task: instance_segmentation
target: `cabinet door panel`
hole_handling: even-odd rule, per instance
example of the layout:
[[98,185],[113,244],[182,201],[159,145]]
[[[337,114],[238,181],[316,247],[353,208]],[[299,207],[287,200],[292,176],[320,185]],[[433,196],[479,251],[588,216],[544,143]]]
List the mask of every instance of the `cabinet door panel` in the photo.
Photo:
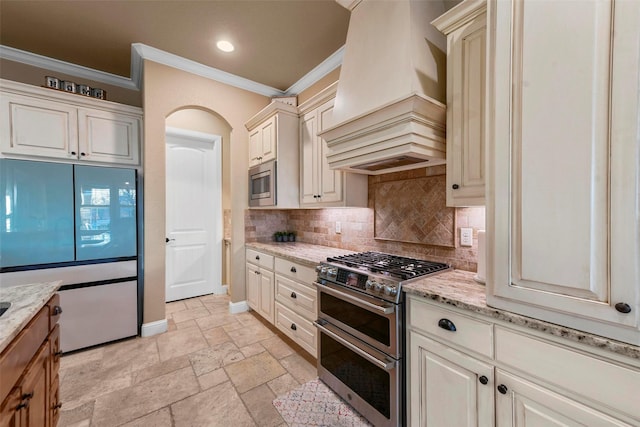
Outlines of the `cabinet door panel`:
[[[320,202],[327,203],[338,202],[342,200],[342,182],[343,172],[330,169],[327,158],[328,152],[328,148],[324,139],[317,137],[318,150],[319,184],[320,188],[318,193],[321,197]],[[328,128],[331,124],[334,100],[331,100],[318,108],[318,133]]]
[[496,423],[498,427],[546,427],[559,426],[576,427],[587,426],[594,427],[631,426],[629,424],[568,398],[511,374],[497,369],[496,374],[496,384],[507,386],[506,394],[496,393]]
[[252,131],[249,136],[249,167],[257,165],[261,162],[259,158],[261,155],[261,143],[262,145],[260,127]]
[[254,310],[258,310],[258,288],[258,276],[255,272],[259,272],[259,268],[254,266],[250,264],[246,264],[246,287],[247,301],[249,306]]
[[274,273],[261,269],[259,277],[259,311],[265,319],[272,323],[274,322]]
[[[639,99],[628,93],[638,93],[640,49],[640,3],[628,1],[576,2],[554,2],[532,1],[506,2],[491,0],[489,4],[488,58],[492,58],[489,75],[489,108],[493,115],[488,121],[489,161],[493,199],[488,207],[488,257],[494,264],[488,269],[487,282],[492,288],[488,299],[489,304],[638,344],[638,287],[634,285],[640,282],[639,224],[637,220],[638,187],[640,180],[637,161],[640,151],[638,137]],[[623,315],[613,307],[620,302],[630,304],[631,312]]]
[[317,127],[317,113],[314,111],[304,115],[300,121],[300,136],[301,158],[301,169],[300,173],[301,185],[301,203],[306,204],[312,204],[317,202],[315,197],[318,193],[316,187],[318,172],[316,159],[318,154],[316,141]]
[[80,158],[93,161],[126,164],[139,164],[139,142],[140,124],[137,118],[105,111],[80,109],[79,114],[79,142]]
[[261,125],[261,155],[262,157],[261,162],[265,162],[271,160],[276,159],[277,141],[277,117],[275,116],[268,120],[265,124]]
[[[437,342],[411,331],[410,336],[410,370],[412,374],[409,380],[411,409],[409,409],[412,426],[492,426],[494,417],[493,367]],[[485,376],[488,384],[482,384],[479,380],[479,376]]]
[[78,135],[77,130],[77,111],[74,107],[64,104],[16,95],[2,94],[1,102],[2,122],[0,136],[2,152],[9,154],[17,154],[70,159],[77,158]]

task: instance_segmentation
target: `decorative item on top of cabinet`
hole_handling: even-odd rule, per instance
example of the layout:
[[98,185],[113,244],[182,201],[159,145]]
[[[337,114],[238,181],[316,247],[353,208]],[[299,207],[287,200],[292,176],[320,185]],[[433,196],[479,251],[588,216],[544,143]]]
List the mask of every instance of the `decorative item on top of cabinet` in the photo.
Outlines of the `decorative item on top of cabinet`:
[[134,165],[138,165],[141,136],[142,111],[140,108],[102,101],[6,80],[0,80],[0,147],[3,156],[21,158],[43,157],[61,160],[95,162]]
[[337,89],[337,81],[298,107],[300,114],[300,205],[306,207],[367,207],[368,180],[366,175],[350,173],[330,169],[327,159],[328,148],[326,142],[316,134],[330,126],[334,100]]
[[486,0],[465,0],[432,22],[435,27],[447,36],[447,177],[447,206],[472,206],[485,204],[485,105],[486,23]]
[[487,301],[490,305],[640,346],[640,223],[638,219],[640,176],[640,97],[640,1],[567,2],[507,1],[488,0],[487,28],[488,85],[487,90],[487,166],[487,259]]

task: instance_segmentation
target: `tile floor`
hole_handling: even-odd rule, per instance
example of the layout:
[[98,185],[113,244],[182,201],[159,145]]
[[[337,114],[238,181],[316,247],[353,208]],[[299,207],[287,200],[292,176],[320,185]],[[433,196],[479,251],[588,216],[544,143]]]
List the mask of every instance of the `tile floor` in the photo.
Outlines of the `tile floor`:
[[169,332],[152,337],[131,339],[63,356],[60,371],[62,410],[58,427],[118,426],[162,427],[257,426],[287,426],[271,403],[273,399],[316,377],[315,359],[253,312],[232,315],[228,313],[228,295],[210,295],[166,304]]

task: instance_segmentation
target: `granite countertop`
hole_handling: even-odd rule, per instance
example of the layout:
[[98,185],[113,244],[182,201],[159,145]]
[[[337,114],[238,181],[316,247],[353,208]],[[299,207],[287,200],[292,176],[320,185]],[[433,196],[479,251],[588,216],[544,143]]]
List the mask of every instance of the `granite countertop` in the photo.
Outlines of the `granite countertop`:
[[261,242],[246,242],[244,247],[260,251],[311,267],[315,267],[321,262],[326,261],[327,257],[334,256],[338,256],[355,253],[355,252],[342,249],[312,244],[297,242],[284,242],[280,243],[272,242],[267,243]]
[[61,281],[54,282],[39,283],[0,288],[0,301],[12,303],[10,307],[0,318],[0,351],[1,353],[58,290],[61,285]]
[[576,342],[592,346],[633,358],[640,359],[640,347],[607,338],[539,320],[503,310],[487,306],[485,290],[485,286],[473,280],[475,273],[461,270],[453,270],[412,282],[403,286],[404,293],[420,296],[428,299],[473,312],[513,324],[529,328]]

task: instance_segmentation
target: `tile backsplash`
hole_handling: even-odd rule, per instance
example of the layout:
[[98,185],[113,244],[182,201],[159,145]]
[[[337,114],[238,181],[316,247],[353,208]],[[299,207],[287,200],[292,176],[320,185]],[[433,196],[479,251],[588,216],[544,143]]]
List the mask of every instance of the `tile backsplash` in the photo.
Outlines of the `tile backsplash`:
[[[444,166],[432,167],[369,177],[369,208],[341,208],[274,210],[252,209],[245,211],[245,237],[247,241],[272,241],[274,231],[292,230],[296,232],[298,241],[356,251],[376,251],[449,263],[455,268],[471,271],[477,271],[477,231],[485,227],[485,207],[461,208],[454,208],[454,247],[376,239],[375,234],[375,193],[378,185],[394,181],[402,187],[402,181],[406,181],[406,188],[410,189],[416,183],[416,179],[428,176],[435,176],[444,174]],[[473,227],[473,247],[459,246],[460,227]],[[405,221],[402,214],[389,215],[392,227],[400,231],[405,227],[415,227],[415,221]],[[401,213],[403,208],[385,203],[383,209],[396,209]],[[433,208],[441,211],[444,206],[444,197],[436,197],[441,205]],[[438,192],[445,192],[444,180],[438,180]],[[339,220],[342,233],[336,233],[336,224]],[[431,230],[420,230],[426,234]],[[426,212],[424,216],[430,216],[430,212]]]

